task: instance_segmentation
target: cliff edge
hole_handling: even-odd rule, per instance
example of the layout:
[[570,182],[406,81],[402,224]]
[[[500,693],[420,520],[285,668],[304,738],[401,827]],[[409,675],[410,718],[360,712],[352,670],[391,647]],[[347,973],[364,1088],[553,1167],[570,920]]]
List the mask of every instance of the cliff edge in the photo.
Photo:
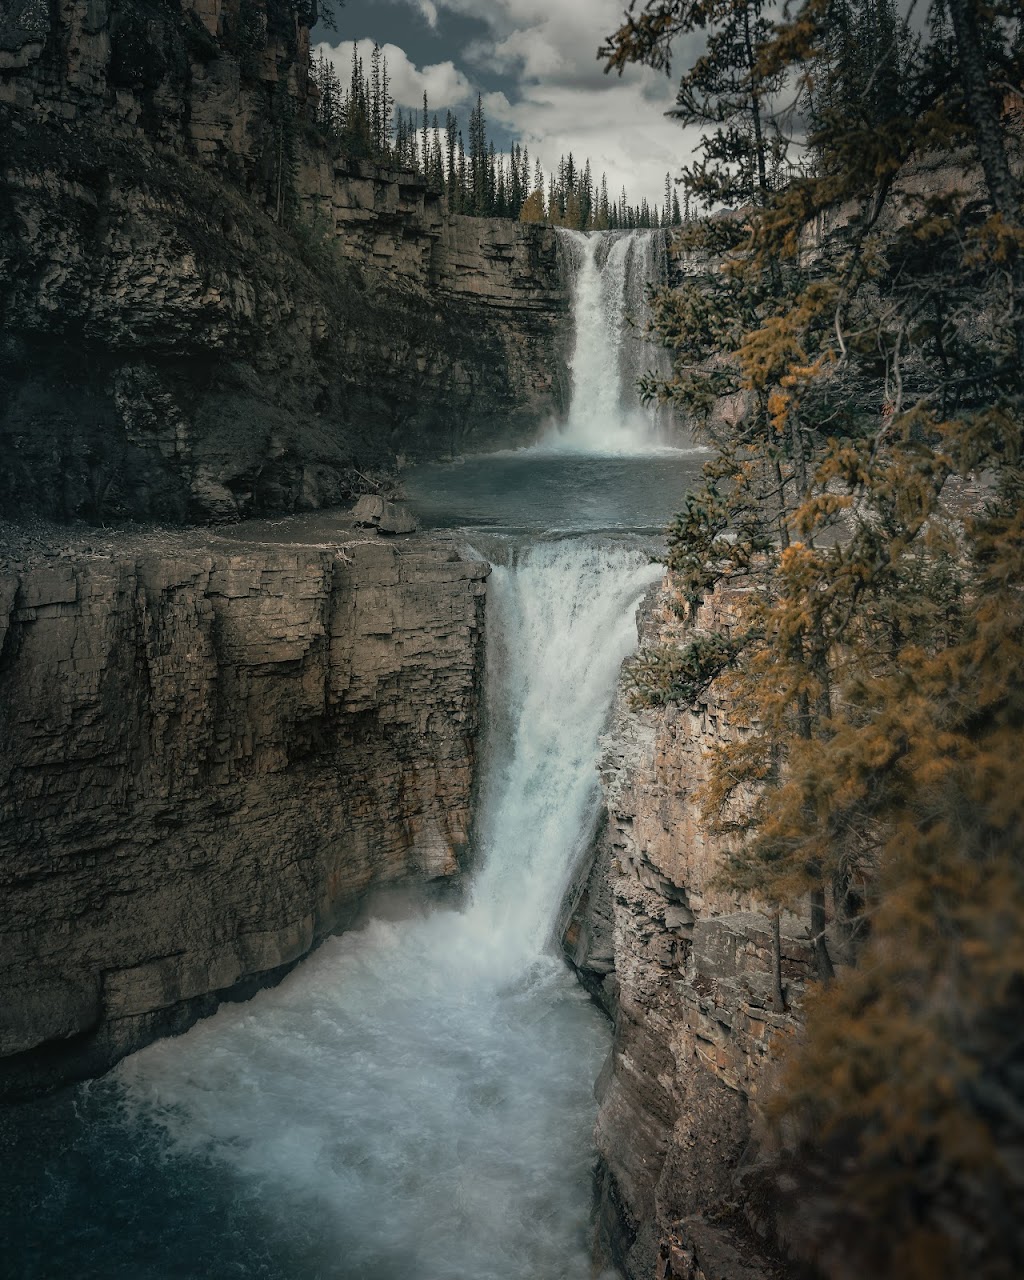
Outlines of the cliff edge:
[[[708,752],[744,732],[727,700],[712,685],[699,706],[632,710],[623,681],[601,764],[607,814],[589,878],[562,942],[569,960],[615,1021],[613,1049],[598,1084],[599,1234],[602,1248],[630,1280],[758,1280],[797,1273],[778,1253],[780,1232],[775,1213],[784,1197],[756,1161],[758,1104],[770,1091],[782,1047],[800,1029],[802,993],[813,971],[808,919],[784,913],[781,923],[781,970],[785,1007],[775,1007],[772,923],[760,903],[722,888],[716,881],[727,851],[723,839],[707,832],[695,796],[706,777]],[[729,621],[729,593],[720,590],[705,601],[692,625],[697,630]],[[645,644],[680,630],[665,595],[647,620]]]

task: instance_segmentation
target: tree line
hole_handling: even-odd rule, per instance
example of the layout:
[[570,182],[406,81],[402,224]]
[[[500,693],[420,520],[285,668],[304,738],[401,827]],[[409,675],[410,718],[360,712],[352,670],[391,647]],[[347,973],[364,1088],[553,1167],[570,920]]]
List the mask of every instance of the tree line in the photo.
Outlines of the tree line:
[[625,190],[610,196],[606,174],[594,175],[589,158],[580,165],[572,154],[561,157],[557,170],[546,174],[538,158],[531,159],[528,148],[515,141],[507,153],[499,152],[488,136],[483,100],[480,94],[469,115],[466,139],[455,114],[447,109],[443,124],[424,93],[422,109],[417,112],[395,105],[385,53],[375,44],[367,67],[354,45],[349,81],[343,83],[332,61],[322,52],[311,62],[310,79],[315,89],[312,121],[320,134],[347,156],[372,160],[422,175],[430,188],[447,196],[451,211],[472,216],[497,217],[589,230],[678,226],[691,217],[690,196],[686,194],[682,207],[670,175],[666,175],[664,202],[630,202]]
[[[645,394],[679,406],[716,451],[670,529],[668,561],[681,639],[650,651],[632,668],[637,701],[698,706],[713,683],[731,702],[740,731],[715,753],[701,799],[704,821],[730,849],[723,881],[761,899],[777,925],[782,908],[807,908],[819,982],[806,1003],[806,1031],[767,1110],[782,1148],[815,1175],[817,1248],[827,1274],[842,1250],[845,1273],[911,1279],[1024,1275],[1019,1153],[1024,1147],[1024,465],[1024,212],[1018,159],[1024,132],[1024,17],[1019,0],[943,0],[901,15],[890,0],[798,0],[784,11],[764,0],[634,0],[601,52],[610,71],[637,62],[669,70],[674,42],[700,36],[704,52],[680,77],[675,116],[703,130],[699,151],[682,173],[683,190],[717,212],[684,229],[680,240],[717,268],[656,295],[654,328],[674,356],[671,377],[646,379]],[[694,630],[697,606],[726,590],[736,609],[728,628]],[[715,412],[725,396],[746,406],[739,419]],[[776,964],[773,1001],[781,1012],[789,1000]]]

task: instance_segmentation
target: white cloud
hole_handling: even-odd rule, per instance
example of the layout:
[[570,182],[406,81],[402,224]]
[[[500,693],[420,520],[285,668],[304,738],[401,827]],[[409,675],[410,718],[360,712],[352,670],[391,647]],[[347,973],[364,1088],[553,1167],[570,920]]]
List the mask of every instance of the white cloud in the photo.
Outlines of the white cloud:
[[[674,102],[677,79],[645,68],[629,67],[622,77],[606,74],[596,50],[621,24],[625,0],[435,0],[438,8],[471,16],[486,22],[491,34],[463,51],[459,61],[512,78],[519,88],[506,109],[491,106],[485,97],[485,111],[529,147],[549,172],[557,166],[560,156],[571,151],[581,161],[589,155],[595,177],[605,170],[613,194],[625,186],[631,202],[644,198],[661,203],[666,171],[675,175],[690,158],[696,135],[664,116]],[[702,39],[680,44],[674,51],[680,68]]]
[[[666,171],[674,176],[688,159],[695,137],[661,114],[645,97],[641,85],[618,85],[613,93],[548,86],[534,91],[513,106],[510,126],[549,173],[556,169],[561,155],[571,152],[581,165],[589,156],[595,181],[606,172],[610,193],[615,199],[624,185],[630,202],[637,203],[644,197],[661,205]],[[560,121],[556,131],[549,128],[552,117]]]
[[475,59],[481,64],[505,73],[517,73],[527,80],[540,80],[555,79],[570,69],[561,51],[549,41],[544,31],[539,28],[515,30],[502,39],[489,44],[480,41],[474,48]]
[[[491,38],[475,42],[474,57],[493,69],[542,79],[552,75],[595,83],[604,79],[603,64],[597,57],[597,49],[622,23],[625,0],[434,0],[439,11],[446,10],[475,18],[489,26]],[[645,76],[652,73],[636,69],[626,74]],[[687,41],[679,42],[676,54],[683,52]]]
[[514,124],[517,118],[517,109],[509,100],[504,92],[498,91],[493,91],[482,95],[482,103],[486,120],[490,122],[496,122],[501,125],[507,127]]
[[[391,93],[398,105],[415,108],[421,106],[424,91],[431,103],[441,107],[458,105],[476,98],[470,80],[449,61],[417,68],[402,49],[392,43],[381,45],[382,53],[386,59]],[[348,85],[351,74],[353,49],[357,50],[368,72],[374,43],[369,38],[356,42],[344,42],[335,46],[322,42],[315,47],[314,57],[322,53],[333,63],[343,85]]]
[[436,28],[438,19],[438,13],[436,5],[430,0],[416,0],[416,6],[428,24],[432,28]]

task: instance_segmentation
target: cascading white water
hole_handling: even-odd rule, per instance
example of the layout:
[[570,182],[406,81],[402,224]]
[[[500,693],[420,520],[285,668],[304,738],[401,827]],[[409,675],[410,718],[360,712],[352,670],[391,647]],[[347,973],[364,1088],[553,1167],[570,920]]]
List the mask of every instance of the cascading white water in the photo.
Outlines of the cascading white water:
[[636,643],[635,609],[660,570],[635,548],[571,538],[514,550],[509,563],[495,567],[489,588],[487,724],[477,841],[480,867],[464,910],[437,910],[398,922],[379,921],[330,942],[282,984],[244,1006],[227,1008],[180,1039],[157,1043],[117,1069],[134,1119],[159,1123],[177,1157],[211,1159],[238,1181],[238,1195],[258,1193],[272,1231],[275,1213],[302,1242],[302,1275],[379,1280],[405,1274],[418,1280],[583,1280],[591,1275],[589,1244],[592,1084],[607,1046],[607,1028],[549,945],[561,894],[596,815],[596,745],[622,661]]
[[636,389],[637,379],[647,371],[666,372],[666,353],[644,335],[650,316],[646,288],[663,278],[665,247],[661,233],[649,231],[586,233],[560,229],[571,277],[575,336],[570,365],[574,394],[566,421],[551,428],[538,447],[587,453],[637,454],[659,449],[670,443],[667,437],[668,414],[656,405],[641,405]]
[[579,540],[534,544],[510,566],[495,565],[489,587],[489,672],[492,719],[479,834],[483,864],[474,884],[470,922],[487,936],[501,940],[502,964],[530,962],[549,940],[565,879],[591,833],[587,822],[597,809],[596,746],[622,661],[636,647],[636,609],[645,590],[662,572],[638,551]]

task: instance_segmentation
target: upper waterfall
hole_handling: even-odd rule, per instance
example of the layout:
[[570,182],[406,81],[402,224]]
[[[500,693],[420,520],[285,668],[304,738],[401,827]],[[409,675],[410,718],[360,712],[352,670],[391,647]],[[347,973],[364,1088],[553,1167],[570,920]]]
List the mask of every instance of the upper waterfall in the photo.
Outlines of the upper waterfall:
[[575,339],[570,363],[574,391],[567,420],[553,428],[540,443],[541,448],[600,454],[639,454],[669,445],[667,411],[656,405],[641,405],[636,388],[637,379],[646,371],[666,372],[666,353],[645,335],[650,316],[647,288],[666,279],[667,257],[664,233],[644,230],[587,233],[560,228],[559,234],[571,281]]

